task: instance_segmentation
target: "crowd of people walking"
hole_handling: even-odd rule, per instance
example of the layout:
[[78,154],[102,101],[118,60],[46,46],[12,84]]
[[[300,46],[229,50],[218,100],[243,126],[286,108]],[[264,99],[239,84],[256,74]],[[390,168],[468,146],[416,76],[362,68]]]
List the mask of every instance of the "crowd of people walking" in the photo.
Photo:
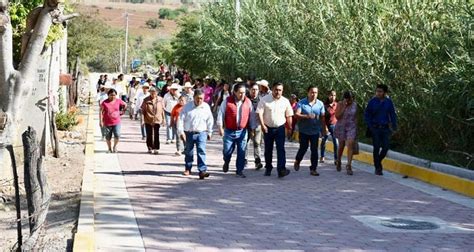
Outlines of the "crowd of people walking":
[[[318,86],[311,86],[306,89],[307,95],[300,100],[295,94],[288,99],[283,95],[285,87],[284,83],[276,82],[270,86],[269,82],[251,77],[245,80],[238,78],[231,83],[224,80],[217,81],[210,77],[191,79],[189,73],[175,67],[168,70],[163,66],[159,76],[154,80],[145,74],[139,78],[135,76],[128,82],[122,73],[110,81],[107,75],[101,75],[97,85],[97,101],[100,107],[100,124],[103,138],[107,143],[109,153],[117,152],[123,115],[128,111],[129,119],[139,122],[142,140],[146,140],[146,146],[149,154],[159,154],[160,146],[160,128],[165,127],[166,137],[165,144],[176,144],[175,156],[184,156],[184,176],[191,176],[194,159],[194,148],[197,154],[197,167],[199,178],[204,179],[210,176],[206,162],[206,143],[213,137],[215,126],[222,139],[223,172],[228,173],[234,152],[236,152],[235,164],[237,177],[245,178],[245,170],[248,165],[249,146],[252,146],[256,171],[265,168],[264,176],[271,176],[273,168],[273,150],[276,146],[276,168],[278,177],[282,178],[290,174],[286,160],[285,141],[292,141],[298,131],[299,146],[293,167],[297,172],[306,153],[310,151],[310,175],[319,177],[318,164],[326,162],[325,152],[327,141],[331,138],[334,148],[334,163],[336,171],[342,171],[342,156],[346,149],[347,156],[345,168],[347,175],[353,175],[352,164],[353,155],[358,153],[358,138],[359,134],[357,124],[358,106],[354,92],[344,90],[341,101],[337,99],[337,91],[331,90],[321,101]],[[376,175],[383,175],[382,162],[388,152],[390,135],[397,129],[397,117],[393,103],[388,95],[388,87],[382,83],[375,87],[375,95],[369,102],[363,113],[367,129],[365,134],[373,140],[373,156]],[[263,161],[261,150],[263,142]]]

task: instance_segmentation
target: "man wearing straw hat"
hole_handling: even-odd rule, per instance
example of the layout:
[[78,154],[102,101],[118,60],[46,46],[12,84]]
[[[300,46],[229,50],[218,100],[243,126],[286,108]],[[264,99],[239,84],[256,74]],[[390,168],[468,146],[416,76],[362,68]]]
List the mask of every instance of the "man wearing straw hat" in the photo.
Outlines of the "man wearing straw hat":
[[263,79],[264,80],[257,81],[256,84],[260,87],[259,94],[261,98],[272,93],[269,88],[269,83],[268,81]]
[[[137,96],[136,97],[136,102],[134,114],[140,115],[142,113],[141,109],[141,105],[142,105],[144,99],[150,95],[148,91],[149,91],[150,87],[148,83],[146,81],[142,86],[142,91],[138,92]],[[139,116],[140,120],[141,130],[142,140],[145,140],[146,138],[146,133],[142,118],[143,117]]]
[[169,92],[165,94],[164,98],[164,104],[165,116],[167,128],[167,137],[166,144],[173,143],[175,138],[176,132],[172,130],[174,129],[172,127],[168,127],[171,125],[171,114],[172,110],[176,104],[177,104],[179,99],[179,95],[178,91],[180,88],[179,84],[173,83],[169,88]]
[[193,84],[192,86],[191,82],[186,82],[184,85],[182,95],[185,96],[186,96],[187,102],[192,102],[193,100],[194,93],[193,88]]

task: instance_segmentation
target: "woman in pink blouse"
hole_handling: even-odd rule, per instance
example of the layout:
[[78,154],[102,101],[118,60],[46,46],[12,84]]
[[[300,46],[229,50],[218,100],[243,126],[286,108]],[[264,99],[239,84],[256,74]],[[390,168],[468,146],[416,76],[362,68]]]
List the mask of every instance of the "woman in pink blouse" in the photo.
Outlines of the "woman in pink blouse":
[[[121,124],[121,117],[126,110],[127,104],[120,99],[116,99],[117,93],[116,89],[112,89],[108,91],[108,99],[101,103],[100,108],[100,126],[105,129],[105,136],[108,148],[109,153],[113,153],[117,152],[117,145],[119,141],[120,136]],[[114,137],[114,144],[113,149],[111,144],[112,134]]]

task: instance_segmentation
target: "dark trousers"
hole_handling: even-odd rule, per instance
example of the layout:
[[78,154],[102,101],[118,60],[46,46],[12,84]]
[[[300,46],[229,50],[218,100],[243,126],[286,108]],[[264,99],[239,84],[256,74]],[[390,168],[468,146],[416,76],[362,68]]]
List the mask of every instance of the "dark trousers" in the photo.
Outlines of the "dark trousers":
[[265,164],[265,168],[270,172],[273,168],[272,162],[273,156],[273,149],[274,143],[276,143],[277,153],[277,170],[280,172],[284,172],[286,169],[286,154],[284,145],[285,143],[285,128],[283,124],[282,126],[275,128],[267,127],[268,131],[267,133],[264,133],[264,148]]
[[159,132],[160,125],[158,124],[150,125],[152,124],[145,124],[146,136],[146,141],[148,149],[149,150],[158,150],[160,149]]
[[381,171],[383,170],[382,163],[383,160],[386,156],[389,149],[389,138],[391,134],[391,130],[388,128],[374,128],[372,129],[373,151],[373,155],[374,163],[376,171]]
[[310,146],[311,154],[311,159],[310,157],[311,163],[310,170],[316,170],[318,166],[318,155],[319,133],[314,135],[308,135],[300,132],[299,137],[299,145],[300,143],[299,149],[296,155],[295,159],[297,162],[301,162],[308,149],[309,145]]

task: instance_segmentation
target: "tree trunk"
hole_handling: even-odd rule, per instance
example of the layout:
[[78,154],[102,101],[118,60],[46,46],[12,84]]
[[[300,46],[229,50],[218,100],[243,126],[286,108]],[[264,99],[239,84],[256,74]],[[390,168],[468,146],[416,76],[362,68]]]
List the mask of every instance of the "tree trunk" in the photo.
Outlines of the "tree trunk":
[[24,245],[22,249],[28,251],[33,249],[41,229],[44,225],[49,207],[50,197],[51,197],[46,177],[46,173],[42,165],[42,161],[41,149],[38,142],[36,132],[33,128],[29,127],[27,131],[22,135],[25,159],[24,164],[24,180],[27,198],[30,232],[30,236]]

